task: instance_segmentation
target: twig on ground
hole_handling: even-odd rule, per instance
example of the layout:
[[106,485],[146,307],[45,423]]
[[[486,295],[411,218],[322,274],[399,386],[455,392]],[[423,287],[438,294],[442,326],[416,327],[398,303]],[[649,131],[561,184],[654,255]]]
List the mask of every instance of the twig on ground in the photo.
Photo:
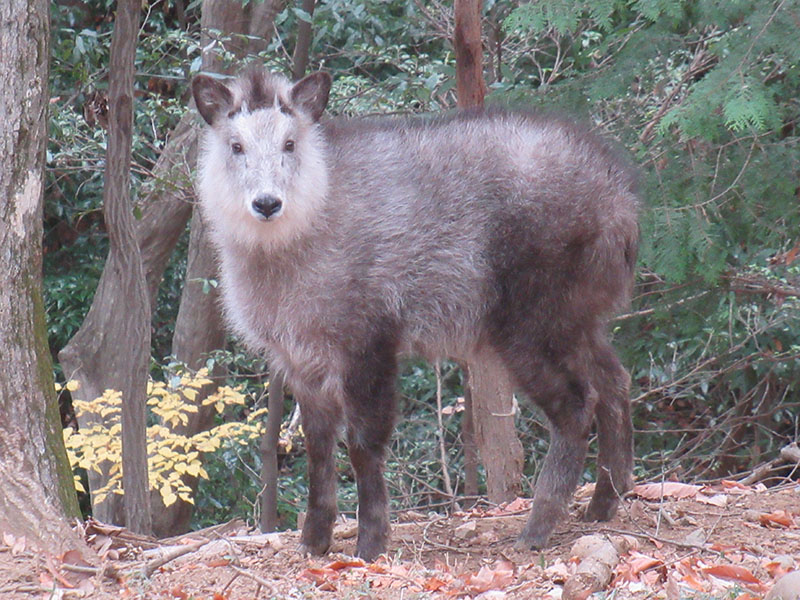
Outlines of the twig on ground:
[[268,594],[274,594],[276,591],[274,587],[271,583],[259,576],[246,570],[231,564],[229,567],[237,573],[243,576],[247,577],[251,579],[268,590]]
[[194,544],[167,548],[163,549],[161,555],[147,562],[142,569],[142,572],[146,578],[150,578],[156,570],[165,564],[179,557],[195,551],[207,544],[210,540],[205,540]]
[[604,533],[611,533],[621,535],[629,535],[658,542],[672,545],[681,548],[718,553],[718,552],[711,550],[703,545],[676,541],[649,534],[609,528],[602,528],[597,531]]
[[471,554],[471,551],[441,543],[431,539],[427,535],[428,529],[433,525],[445,520],[447,518],[440,518],[429,521],[422,530],[422,537],[424,542],[432,546],[442,549],[465,554]]

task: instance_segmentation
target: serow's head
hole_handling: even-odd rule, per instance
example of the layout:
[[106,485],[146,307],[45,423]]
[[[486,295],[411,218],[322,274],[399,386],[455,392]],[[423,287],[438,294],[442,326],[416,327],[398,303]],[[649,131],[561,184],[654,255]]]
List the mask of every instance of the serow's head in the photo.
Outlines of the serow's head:
[[237,220],[249,217],[250,222],[276,222],[285,214],[288,221],[302,221],[324,191],[327,180],[321,136],[316,126],[327,105],[331,83],[330,75],[318,71],[292,85],[284,78],[259,68],[250,68],[234,79],[226,81],[206,75],[197,75],[192,82],[192,92],[199,113],[210,127],[201,156],[201,196],[205,212],[225,211],[224,219]]

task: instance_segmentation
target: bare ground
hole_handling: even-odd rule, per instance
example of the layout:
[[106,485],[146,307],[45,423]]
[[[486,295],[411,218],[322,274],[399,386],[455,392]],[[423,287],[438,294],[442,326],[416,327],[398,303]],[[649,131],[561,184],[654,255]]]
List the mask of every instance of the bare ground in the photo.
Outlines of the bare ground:
[[577,520],[591,493],[589,485],[578,490],[570,519],[558,529],[549,548],[541,552],[514,551],[512,542],[524,523],[529,502],[521,498],[507,506],[477,508],[447,517],[405,513],[394,524],[389,553],[371,565],[350,557],[355,548],[355,523],[337,524],[334,546],[328,556],[309,558],[297,554],[298,532],[260,534],[234,522],[171,540],[150,540],[132,535],[126,530],[89,521],[83,528],[84,537],[99,554],[95,565],[82,565],[71,556],[54,557],[27,548],[25,541],[3,536],[0,540],[0,599],[59,598],[126,598],[235,600],[252,599],[414,599],[477,598],[484,600],[543,598],[584,599],[595,589],[619,599],[678,598],[763,598],[781,575],[800,568],[800,485],[792,484],[770,489],[729,484],[711,488],[670,484],[664,488],[639,488],[640,494],[625,500],[616,518],[607,524],[585,523]]

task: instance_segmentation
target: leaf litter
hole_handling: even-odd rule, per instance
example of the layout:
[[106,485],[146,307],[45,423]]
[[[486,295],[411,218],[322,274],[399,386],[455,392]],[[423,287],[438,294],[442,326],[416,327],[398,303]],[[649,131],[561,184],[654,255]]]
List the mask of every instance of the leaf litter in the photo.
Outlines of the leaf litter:
[[[374,599],[431,600],[461,598],[484,600],[583,599],[600,590],[620,599],[707,597],[746,600],[764,599],[778,579],[800,570],[800,486],[793,484],[771,489],[725,482],[709,487],[670,482],[636,485],[612,522],[596,524],[580,522],[580,515],[591,494],[591,485],[578,490],[569,519],[558,528],[549,548],[541,552],[519,552],[512,544],[526,520],[531,500],[522,498],[500,506],[483,505],[447,516],[426,516],[416,512],[398,515],[388,553],[372,564],[353,557],[355,542],[353,520],[338,522],[331,552],[323,557],[305,557],[297,553],[298,531],[262,534],[237,521],[166,540],[141,537],[121,528],[90,520],[80,526],[82,535],[98,555],[91,566],[72,551],[56,557],[34,550],[26,540],[0,533],[0,599],[54,598],[239,600],[262,599]],[[460,527],[471,532],[467,538],[455,534]]]

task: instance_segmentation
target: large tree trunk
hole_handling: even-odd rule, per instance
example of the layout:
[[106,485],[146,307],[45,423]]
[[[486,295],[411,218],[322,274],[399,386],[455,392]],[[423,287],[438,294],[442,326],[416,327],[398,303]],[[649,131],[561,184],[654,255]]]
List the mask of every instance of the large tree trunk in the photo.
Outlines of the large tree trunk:
[[[139,24],[140,0],[119,0],[112,41],[109,92],[110,116],[104,191],[104,214],[110,242],[109,254],[90,310],[80,329],[59,355],[67,373],[82,382],[81,397],[90,401],[107,389],[115,389],[123,393],[122,420],[123,486],[124,522],[132,531],[149,534],[152,529],[147,468],[146,427],[146,386],[150,354],[150,302],[141,254],[134,231],[130,197],[130,171],[132,132],[134,60]],[[120,515],[112,504],[110,514],[99,514],[102,519],[120,523]],[[86,415],[81,425],[101,419],[100,415]],[[106,307],[115,305],[117,310],[108,311]]]
[[[512,388],[507,376],[495,356],[487,354],[474,364],[469,364],[469,378],[470,393],[465,395],[466,408],[464,416],[465,424],[462,430],[465,446],[466,468],[474,468],[471,451],[473,431],[486,472],[488,497],[495,502],[508,501],[518,494],[524,464],[521,444],[518,439],[511,410],[512,402]],[[481,37],[481,12],[482,0],[455,0],[455,11],[454,44],[456,59],[456,80],[458,104],[460,109],[483,107],[486,89],[483,73],[483,55]],[[477,479],[473,473],[467,473],[467,481],[471,482]]]
[[0,271],[4,274],[0,292],[0,355],[3,367],[0,383],[0,534],[7,533],[25,537],[30,545],[55,554],[71,548],[82,548],[79,538],[68,526],[66,519],[80,516],[72,476],[64,447],[59,413],[54,395],[52,365],[48,348],[41,284],[41,263],[43,169],[47,126],[46,122],[49,45],[49,0],[4,0],[0,5],[0,46],[3,56],[0,66],[0,172]]

